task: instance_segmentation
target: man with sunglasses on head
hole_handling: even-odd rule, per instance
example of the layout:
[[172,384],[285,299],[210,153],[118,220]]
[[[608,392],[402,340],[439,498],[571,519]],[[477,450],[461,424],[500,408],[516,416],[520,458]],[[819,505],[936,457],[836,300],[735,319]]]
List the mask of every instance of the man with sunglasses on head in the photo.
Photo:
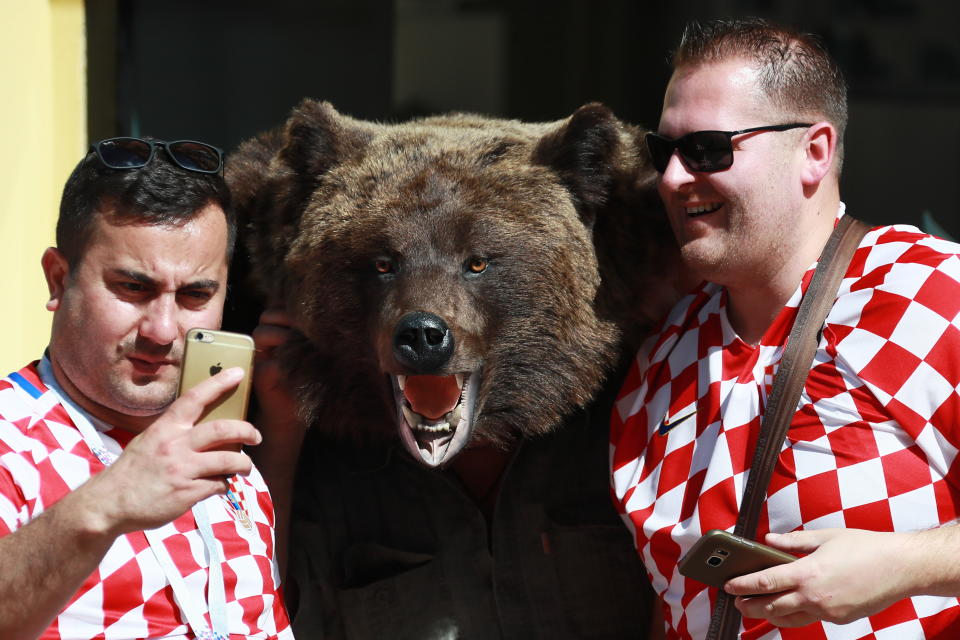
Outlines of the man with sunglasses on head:
[[3,639],[106,638],[292,638],[280,591],[274,554],[273,507],[262,478],[238,445],[257,445],[262,438],[252,424],[236,420],[200,421],[204,409],[238,384],[244,372],[237,368],[221,371],[175,400],[187,329],[219,328],[236,225],[222,171],[222,153],[208,144],[119,138],[96,143],[75,169],[64,187],[57,229],[57,247],[45,250],[41,262],[51,295],[46,307],[54,313],[50,344],[43,358],[0,380],[0,635]]
[[[678,561],[709,529],[733,530],[772,382],[815,265],[845,208],[838,193],[846,113],[846,87],[839,69],[814,37],[754,19],[689,25],[674,59],[658,131],[646,137],[660,192],[686,264],[706,281],[678,303],[639,355],[624,385],[612,417],[612,491],[660,596],[662,621],[655,622],[653,637],[705,638],[718,591],[678,573]],[[793,562],[729,580],[724,587],[743,616],[739,633],[748,638],[960,638],[958,536],[960,421],[960,331],[960,246],[923,234],[909,225],[874,228],[860,241],[820,335],[816,356],[770,481],[756,539],[802,558]]]

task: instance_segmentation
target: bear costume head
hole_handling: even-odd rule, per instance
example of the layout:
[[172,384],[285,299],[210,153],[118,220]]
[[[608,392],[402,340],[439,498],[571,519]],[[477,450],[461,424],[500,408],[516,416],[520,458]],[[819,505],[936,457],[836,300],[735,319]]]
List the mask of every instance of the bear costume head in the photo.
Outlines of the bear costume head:
[[527,123],[463,114],[432,117],[401,124],[380,124],[342,116],[328,103],[304,99],[282,128],[245,142],[228,160],[227,175],[241,218],[255,281],[268,301],[286,306],[298,329],[281,354],[300,397],[305,420],[332,437],[367,441],[398,436],[413,457],[431,467],[448,464],[472,440],[501,444],[551,431],[569,414],[591,400],[624,351],[633,348],[674,295],[676,249],[652,186],[655,175],[643,150],[641,132],[622,124],[602,104],[585,105],[568,118],[553,123]]

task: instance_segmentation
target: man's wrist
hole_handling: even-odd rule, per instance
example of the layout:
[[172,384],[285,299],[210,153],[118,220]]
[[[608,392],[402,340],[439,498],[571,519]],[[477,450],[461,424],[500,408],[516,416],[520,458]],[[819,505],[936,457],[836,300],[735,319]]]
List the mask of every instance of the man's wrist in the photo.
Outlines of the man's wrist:
[[122,524],[115,514],[117,495],[112,496],[100,491],[103,481],[102,474],[98,474],[59,501],[56,515],[70,531],[75,533],[78,544],[87,545],[91,548],[109,547],[117,537],[123,533]]
[[898,545],[898,549],[906,559],[903,572],[910,583],[910,595],[960,596],[960,560],[954,550],[960,547],[960,528],[954,522],[935,528],[906,534],[902,534],[906,539],[903,545]]

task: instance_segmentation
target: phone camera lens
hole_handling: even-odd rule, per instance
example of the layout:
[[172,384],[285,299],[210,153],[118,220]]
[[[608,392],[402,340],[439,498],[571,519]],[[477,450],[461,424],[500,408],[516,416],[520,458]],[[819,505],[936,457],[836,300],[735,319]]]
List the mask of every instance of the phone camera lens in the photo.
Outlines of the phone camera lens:
[[205,334],[201,332],[196,332],[195,337],[196,341],[201,342],[205,339]]
[[716,555],[710,555],[706,561],[708,565],[712,567],[716,567],[723,563],[724,559],[722,556]]

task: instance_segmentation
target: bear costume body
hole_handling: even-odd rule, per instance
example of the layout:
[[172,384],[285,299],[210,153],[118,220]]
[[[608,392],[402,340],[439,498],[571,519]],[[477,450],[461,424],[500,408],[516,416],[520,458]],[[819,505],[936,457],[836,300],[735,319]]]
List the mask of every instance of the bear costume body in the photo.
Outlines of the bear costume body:
[[[638,143],[641,132],[622,124],[603,105],[589,104],[558,123],[527,123],[460,114],[389,125],[351,119],[326,103],[304,100],[282,128],[245,142],[229,159],[226,174],[244,225],[253,273],[263,296],[286,307],[298,329],[280,353],[311,429],[301,459],[295,495],[290,570],[301,592],[294,625],[300,637],[393,638],[643,638],[649,623],[649,586],[627,531],[609,503],[607,423],[619,365],[675,296],[676,250],[651,186],[655,176]],[[611,375],[610,393],[600,390]]]

